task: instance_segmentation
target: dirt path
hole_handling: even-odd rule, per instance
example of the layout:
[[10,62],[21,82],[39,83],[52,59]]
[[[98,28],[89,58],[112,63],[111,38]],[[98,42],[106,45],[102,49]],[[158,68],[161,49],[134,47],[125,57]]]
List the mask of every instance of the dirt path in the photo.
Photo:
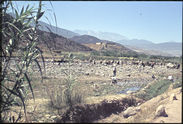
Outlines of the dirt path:
[[181,123],[182,119],[182,93],[178,93],[177,95],[176,93],[177,100],[170,101],[165,105],[166,111],[168,115],[168,117],[160,117],[153,121],[156,123],[156,122],[160,122],[161,120],[165,123]]

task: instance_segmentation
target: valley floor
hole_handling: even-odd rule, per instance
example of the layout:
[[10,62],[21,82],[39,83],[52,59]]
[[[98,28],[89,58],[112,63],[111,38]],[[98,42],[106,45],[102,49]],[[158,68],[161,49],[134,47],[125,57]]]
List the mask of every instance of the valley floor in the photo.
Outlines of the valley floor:
[[[128,96],[124,94],[119,94],[119,92],[124,90],[130,87],[138,87],[142,88],[148,84],[161,79],[167,79],[168,76],[173,76],[175,80],[183,74],[179,69],[167,69],[166,66],[161,66],[155,65],[155,68],[147,67],[143,68],[139,66],[127,64],[121,65],[116,65],[117,71],[117,82],[120,82],[120,85],[115,84],[111,84],[111,81],[113,65],[93,64],[88,62],[68,63],[60,63],[60,65],[57,63],[46,62],[46,72],[44,72],[44,79],[42,84],[40,81],[40,75],[36,67],[33,76],[33,83],[35,98],[35,103],[33,100],[30,92],[30,97],[28,101],[26,101],[27,108],[28,118],[31,122],[55,122],[56,118],[60,118],[58,110],[54,109],[50,107],[50,100],[49,96],[48,91],[53,92],[60,92],[58,87],[62,87],[64,80],[68,78],[68,75],[71,75],[73,79],[77,81],[76,89],[79,89],[81,93],[85,95],[85,103],[89,104],[98,103],[105,99],[118,99]],[[159,102],[156,100],[161,97],[153,98],[152,100],[148,101],[141,105],[142,111],[141,115],[138,114],[133,117],[129,117],[127,120],[122,117],[122,113],[117,114],[113,114],[105,119],[99,120],[96,122],[121,122],[119,123],[128,122],[158,122],[162,120],[165,122],[180,122],[182,114],[181,112],[182,96],[182,92],[178,93],[179,89],[168,92],[169,93],[175,92],[178,100],[170,104],[167,100],[169,95],[165,94],[163,101]],[[154,112],[155,108],[147,113],[148,107],[152,108],[152,106],[157,105],[162,102],[164,105],[166,102],[166,109],[169,116],[166,118],[159,118],[155,120],[151,119],[153,117],[152,113]],[[15,111],[20,107],[14,107]],[[154,74],[155,79],[151,78]],[[146,117],[142,117],[142,116],[150,115]],[[26,119],[24,118],[22,122]]]

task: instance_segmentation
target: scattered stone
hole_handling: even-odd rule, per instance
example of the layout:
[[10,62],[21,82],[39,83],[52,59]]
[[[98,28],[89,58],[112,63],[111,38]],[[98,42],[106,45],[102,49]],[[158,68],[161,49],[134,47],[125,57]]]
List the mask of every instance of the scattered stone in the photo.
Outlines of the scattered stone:
[[166,66],[168,67],[166,68],[174,68],[174,64],[170,63],[169,62]]
[[176,96],[173,92],[173,94],[171,94],[170,99],[170,101],[177,100]]
[[160,123],[166,123],[162,120],[160,120]]
[[94,89],[98,89],[100,87],[96,84],[93,84]]
[[117,82],[117,81],[116,77],[112,77],[112,84],[116,84]]
[[155,77],[156,76],[152,75],[152,78],[155,79]]
[[130,90],[125,93],[130,94],[134,93],[134,91],[130,91]]
[[39,120],[39,123],[44,123],[44,121],[43,120]]
[[48,114],[46,114],[45,117],[48,118],[51,116]]
[[162,96],[160,96],[159,101],[166,99]]
[[139,105],[137,108],[136,106],[136,111],[140,111],[141,109],[141,107]]
[[124,111],[123,116],[123,117],[128,118],[130,116],[132,116],[136,114],[137,112],[136,108],[134,107],[129,107]]
[[58,118],[56,117],[58,116],[52,116],[49,118],[54,119]]
[[169,88],[168,89],[169,91],[173,89],[173,84],[170,84]]
[[85,75],[89,75],[89,72],[86,72]]
[[141,103],[138,103],[137,106],[141,105]]
[[168,76],[168,80],[173,81],[173,76]]
[[161,105],[156,109],[155,116],[156,117],[161,117],[159,116],[167,117],[168,116],[166,112],[165,111],[165,107],[162,105]]
[[182,93],[182,87],[179,92],[180,93]]

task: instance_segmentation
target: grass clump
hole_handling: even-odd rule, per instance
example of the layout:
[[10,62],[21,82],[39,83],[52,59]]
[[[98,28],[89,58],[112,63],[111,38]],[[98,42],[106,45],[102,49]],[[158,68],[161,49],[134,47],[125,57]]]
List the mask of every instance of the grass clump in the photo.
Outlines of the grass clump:
[[73,54],[71,52],[68,56],[69,60],[69,71],[68,73],[64,72],[66,75],[66,79],[62,81],[64,82],[62,83],[58,86],[59,85],[55,85],[55,87],[50,90],[48,90],[48,94],[50,98],[51,103],[51,107],[53,108],[60,109],[68,107],[71,108],[75,105],[78,104],[84,103],[84,96],[81,92],[80,86],[78,90],[78,88],[76,88],[76,84],[78,84],[74,77],[72,76],[70,68],[70,65],[73,60],[73,58],[75,58]]
[[144,100],[148,100],[152,99],[152,98],[157,96],[165,92],[169,87],[169,86],[172,82],[166,79],[164,80],[160,80],[154,83],[144,90],[145,91],[137,94],[136,93],[136,97],[138,97]]
[[81,90],[78,90],[74,85],[78,83],[75,80],[71,79],[67,78],[69,79],[65,79],[63,84],[57,85],[55,85],[52,89],[48,89],[47,92],[49,96],[50,100],[50,106],[53,108],[57,109],[61,109],[69,107],[70,108],[77,104],[85,103],[84,102],[84,96],[81,92]]
[[176,81],[173,83],[173,89],[177,88],[182,87],[182,77],[180,78]]

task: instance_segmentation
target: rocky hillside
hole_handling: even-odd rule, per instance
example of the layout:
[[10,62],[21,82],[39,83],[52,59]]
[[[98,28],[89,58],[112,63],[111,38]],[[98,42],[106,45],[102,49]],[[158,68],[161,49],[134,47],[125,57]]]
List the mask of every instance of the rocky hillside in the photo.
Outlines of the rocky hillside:
[[113,44],[109,43],[101,43],[99,44],[83,44],[86,46],[92,49],[99,51],[104,50],[111,51],[115,51],[125,53],[137,53],[127,48],[122,45]]
[[62,36],[60,36],[56,34],[44,31],[38,31],[38,33],[40,36],[40,45],[42,48],[46,48],[47,45],[51,50],[57,50],[73,52],[82,51],[92,51],[92,49],[81,44],[77,43]]
[[44,22],[40,21],[39,20],[39,24],[42,25],[38,28],[43,31],[50,32],[51,29],[51,33],[52,32],[56,34],[60,35],[67,38],[70,38],[74,36],[78,36],[79,34],[76,33],[65,29],[61,28],[51,25],[48,24]]
[[84,44],[90,43],[94,43],[101,42],[101,40],[93,36],[87,35],[83,35],[79,36],[75,36],[69,39],[72,40],[78,43],[86,43]]
[[71,38],[70,39],[78,43],[80,43],[92,49],[99,51],[103,50],[112,51],[116,51],[124,53],[136,53],[136,52],[118,43],[106,40],[102,40],[97,38],[93,36],[87,35],[83,35],[79,36],[75,36]]

